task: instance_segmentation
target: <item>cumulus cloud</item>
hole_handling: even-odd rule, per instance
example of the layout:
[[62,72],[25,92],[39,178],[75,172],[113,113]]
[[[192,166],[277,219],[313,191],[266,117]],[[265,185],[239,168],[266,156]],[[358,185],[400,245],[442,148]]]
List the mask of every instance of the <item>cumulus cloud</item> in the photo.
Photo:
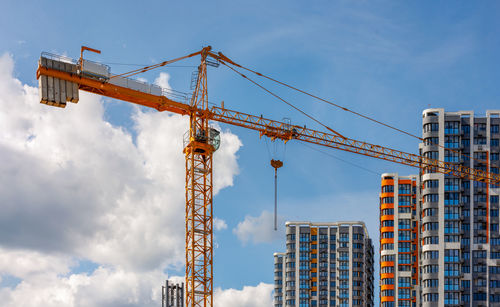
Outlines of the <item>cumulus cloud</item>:
[[155,79],[154,83],[159,86],[166,89],[171,89],[171,87],[169,83],[170,77],[169,73],[161,72],[157,78]]
[[48,307],[71,306],[87,306],[91,307],[100,306],[159,306],[161,299],[161,281],[166,277],[159,271],[143,273],[135,273],[120,269],[105,267],[100,267],[91,274],[71,274],[67,276],[59,276],[53,272],[47,272],[35,275],[28,279],[25,279],[14,288],[0,288],[0,298],[3,306],[9,307],[22,306],[31,307],[44,306]]
[[214,229],[218,231],[227,229],[227,222],[226,224],[225,220],[218,218],[214,218],[213,223],[213,225]]
[[[78,105],[69,104],[64,110],[39,104],[38,89],[24,84],[13,77],[14,63],[11,56],[3,54],[0,58],[0,167],[0,201],[2,205],[0,217],[0,275],[11,275],[23,280],[14,288],[0,288],[0,298],[3,306],[145,306],[154,301],[152,289],[159,286],[167,276],[162,272],[165,268],[182,266],[184,259],[184,157],[182,153],[182,136],[188,128],[188,118],[176,115],[135,109],[133,116],[135,139],[123,128],[114,126],[104,119],[104,109],[100,97],[82,92]],[[214,192],[231,185],[238,171],[236,153],[241,146],[239,139],[228,131],[222,131],[222,145],[214,157]],[[88,274],[74,271],[80,258],[97,264],[98,269]],[[159,79],[168,82],[168,78],[160,75]]]
[[283,238],[283,225],[284,225],[282,217],[278,217],[278,231],[274,231],[274,215],[270,212],[263,210],[261,215],[256,217],[247,215],[242,222],[239,222],[237,226],[233,230],[233,232],[244,245],[249,242],[258,243],[268,243],[278,239]]
[[245,286],[242,290],[230,289],[222,290],[219,288],[215,289],[214,297],[214,301],[217,301],[217,306],[224,307],[232,307],[236,306],[241,307],[261,307],[272,306],[272,297],[273,285],[271,284],[261,283],[255,287],[249,286]]

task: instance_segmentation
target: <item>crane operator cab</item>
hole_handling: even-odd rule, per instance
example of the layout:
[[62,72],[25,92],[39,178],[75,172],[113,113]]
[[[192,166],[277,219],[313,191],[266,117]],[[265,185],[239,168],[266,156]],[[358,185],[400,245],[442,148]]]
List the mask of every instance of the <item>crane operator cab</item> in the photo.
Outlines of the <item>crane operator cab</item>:
[[[213,148],[212,151],[214,152],[219,149],[221,141],[220,136],[220,131],[214,128],[210,127],[209,130],[209,134],[207,138],[206,132],[202,130],[203,131],[197,131],[195,138],[194,136],[194,141],[198,143],[207,144]],[[184,136],[184,148],[191,146],[190,141],[189,131],[187,131]],[[196,146],[195,145],[194,152],[201,153],[205,153],[207,150],[206,145]]]

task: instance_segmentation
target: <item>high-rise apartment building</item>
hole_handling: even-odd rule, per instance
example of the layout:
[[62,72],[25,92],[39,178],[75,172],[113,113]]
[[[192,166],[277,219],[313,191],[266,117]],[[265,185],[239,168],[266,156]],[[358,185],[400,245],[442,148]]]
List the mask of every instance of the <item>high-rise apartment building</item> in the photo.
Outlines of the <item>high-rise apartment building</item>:
[[419,272],[418,268],[419,252],[419,222],[420,200],[419,175],[401,177],[394,173],[386,173],[381,176],[380,211],[380,307],[406,306],[411,307],[420,305],[419,286]]
[[274,253],[275,276],[274,307],[301,307],[354,306],[373,306],[373,245],[363,222],[312,223],[310,222],[286,222],[286,253]]
[[[421,174],[422,192],[421,227],[421,297],[423,306],[489,306],[500,305],[500,246],[499,223],[499,186],[438,173],[430,167],[423,169]],[[421,156],[436,159],[498,174],[499,170],[499,139],[500,111],[487,111],[486,117],[476,117],[472,111],[446,112],[442,109],[428,109],[423,111],[423,142],[420,146]]]

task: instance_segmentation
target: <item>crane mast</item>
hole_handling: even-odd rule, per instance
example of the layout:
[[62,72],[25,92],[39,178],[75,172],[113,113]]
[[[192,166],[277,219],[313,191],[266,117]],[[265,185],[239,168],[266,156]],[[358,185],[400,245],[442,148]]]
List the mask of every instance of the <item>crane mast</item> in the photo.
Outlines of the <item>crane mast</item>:
[[[455,163],[444,162],[369,143],[347,138],[339,135],[290,124],[227,109],[222,106],[209,106],[207,90],[207,66],[209,57],[222,63],[235,64],[221,53],[214,54],[209,46],[180,59],[201,55],[201,62],[198,68],[195,88],[189,104],[173,100],[152,88],[135,89],[127,82],[131,81],[118,75],[112,75],[104,70],[99,74],[89,74],[85,71],[85,65],[91,65],[81,58],[78,62],[56,56],[52,58],[42,55],[37,71],[40,87],[41,103],[65,108],[66,101],[78,102],[78,89],[156,109],[189,116],[189,132],[185,135],[183,152],[185,156],[185,193],[186,203],[185,214],[186,306],[193,307],[197,306],[213,307],[213,154],[219,147],[219,132],[209,126],[211,120],[258,131],[260,135],[285,141],[296,140],[354,153],[419,168],[424,172],[438,172],[472,180],[482,181],[488,184],[500,184],[500,175],[481,170],[468,168]],[[168,61],[150,67],[155,68],[174,61]],[[82,47],[82,50],[99,51],[94,49]]]
[[213,180],[213,152],[217,149],[214,140],[214,134],[209,126],[209,119],[205,116],[206,112],[200,112],[196,110],[208,110],[207,83],[207,53],[210,48],[204,48],[201,54],[201,63],[198,68],[198,74],[195,88],[191,103],[189,138],[184,148],[186,167],[186,253],[186,306],[201,306],[206,307],[213,306]]

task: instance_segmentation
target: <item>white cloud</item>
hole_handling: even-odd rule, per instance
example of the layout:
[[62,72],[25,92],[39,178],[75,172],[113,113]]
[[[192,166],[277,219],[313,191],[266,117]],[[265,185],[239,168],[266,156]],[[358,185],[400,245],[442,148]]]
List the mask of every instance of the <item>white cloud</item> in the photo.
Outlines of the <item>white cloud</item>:
[[[98,96],[82,93],[78,105],[69,104],[64,110],[39,104],[38,89],[23,84],[12,76],[14,64],[11,56],[3,54],[0,58],[0,165],[0,213],[0,275],[11,275],[22,280],[15,288],[0,288],[0,300],[3,306],[134,306],[155,305],[159,303],[159,294],[151,292],[160,287],[167,276],[161,272],[167,267],[181,268],[184,261],[184,157],[182,153],[182,136],[188,128],[188,117],[156,112],[144,112],[136,107],[133,117],[136,140],[123,128],[113,126],[104,119],[104,108]],[[214,154],[214,192],[231,185],[238,171],[236,153],[241,146],[239,139],[228,131],[223,131],[221,148]],[[97,264],[99,268],[90,274],[74,271],[80,258]]]
[[161,72],[157,78],[155,79],[154,84],[166,89],[171,89],[171,87],[169,83],[170,77],[169,73]]
[[218,218],[214,218],[213,221],[213,225],[214,229],[218,231],[227,229],[227,222],[226,224],[225,220]]
[[166,276],[159,271],[140,273],[128,272],[122,269],[115,269],[107,267],[100,267],[89,275],[83,273],[66,276],[59,276],[53,273],[47,273],[36,275],[24,280],[13,289],[5,288],[0,289],[0,299],[5,307],[23,306],[30,307],[45,306],[50,307],[69,306],[86,306],[90,307],[99,306],[159,306],[161,302],[161,285]]
[[224,307],[232,307],[236,306],[241,307],[272,307],[272,297],[273,285],[271,284],[261,283],[255,287],[249,286],[245,286],[242,290],[230,289],[222,290],[219,288],[215,289],[214,297],[214,301],[217,302],[217,306]]
[[283,238],[283,229],[284,225],[282,217],[278,216],[278,231],[274,231],[274,215],[268,211],[264,210],[259,217],[254,217],[249,215],[245,216],[244,220],[237,225],[233,230],[233,232],[244,245],[251,241],[254,243],[268,243],[273,241],[277,239]]

